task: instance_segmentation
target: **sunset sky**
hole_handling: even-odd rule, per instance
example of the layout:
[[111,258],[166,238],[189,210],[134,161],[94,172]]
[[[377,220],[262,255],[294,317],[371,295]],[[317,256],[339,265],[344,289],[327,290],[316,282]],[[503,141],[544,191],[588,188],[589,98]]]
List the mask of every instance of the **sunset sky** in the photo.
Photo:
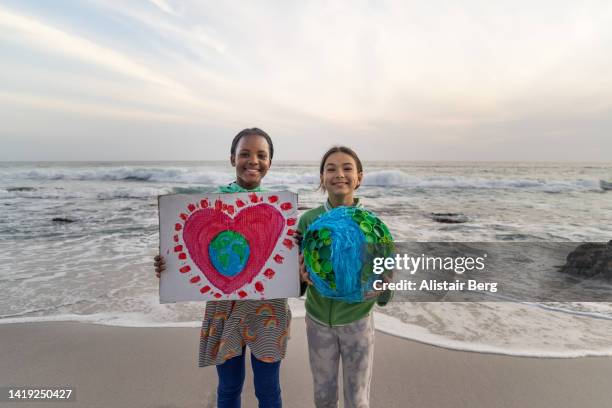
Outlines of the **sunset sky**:
[[548,160],[609,161],[612,156],[612,1],[349,1],[103,1],[8,1],[0,3],[0,160],[226,160],[232,137],[242,128],[259,126],[274,138],[278,160],[315,160],[332,144],[347,144],[368,160]]

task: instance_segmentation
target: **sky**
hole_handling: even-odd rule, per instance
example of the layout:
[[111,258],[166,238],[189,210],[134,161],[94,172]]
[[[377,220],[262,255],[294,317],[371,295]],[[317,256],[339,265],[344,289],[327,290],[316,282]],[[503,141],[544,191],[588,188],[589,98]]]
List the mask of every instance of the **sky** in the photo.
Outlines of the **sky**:
[[76,160],[227,160],[231,138],[243,128],[257,126],[271,134],[277,160],[317,160],[327,148],[338,143],[353,147],[364,160],[480,160],[610,161],[612,156],[612,2],[606,1],[372,1],[191,1],[147,0],[3,1],[0,5],[0,160]]

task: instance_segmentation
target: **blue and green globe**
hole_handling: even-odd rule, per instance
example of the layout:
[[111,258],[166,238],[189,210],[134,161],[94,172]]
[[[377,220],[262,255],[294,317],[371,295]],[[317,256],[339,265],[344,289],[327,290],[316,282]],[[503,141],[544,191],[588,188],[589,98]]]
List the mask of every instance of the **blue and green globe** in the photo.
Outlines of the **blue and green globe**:
[[302,245],[305,266],[315,287],[320,294],[326,297],[352,303],[362,302],[366,292],[371,290],[371,283],[379,277],[373,273],[372,262],[375,257],[388,257],[393,251],[393,239],[386,225],[373,213],[364,209],[353,207],[338,207],[318,217],[309,227],[305,233]]
[[211,241],[208,248],[210,260],[217,271],[221,274],[228,277],[232,277],[240,273],[244,268],[249,258],[250,252],[250,247],[244,236],[237,232],[228,230],[220,233]]

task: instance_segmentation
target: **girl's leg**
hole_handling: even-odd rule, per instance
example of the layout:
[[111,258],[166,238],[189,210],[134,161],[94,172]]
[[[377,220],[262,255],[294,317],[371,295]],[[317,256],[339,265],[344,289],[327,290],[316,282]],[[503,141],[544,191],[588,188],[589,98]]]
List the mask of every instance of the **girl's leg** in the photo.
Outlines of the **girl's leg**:
[[251,361],[254,377],[254,383],[255,393],[259,403],[259,408],[282,408],[280,383],[279,378],[280,361],[269,363],[258,360],[251,352]]
[[222,364],[216,366],[217,370],[219,383],[217,390],[217,408],[240,408],[241,402],[241,394],[245,376],[244,356],[246,351],[244,348],[242,354],[227,360]]
[[338,405],[338,392],[339,346],[338,339],[334,329],[320,324],[306,316],[306,325],[310,365],[313,377],[314,393],[314,400],[316,408],[336,408]]
[[340,352],[342,361],[343,376],[344,398],[345,408],[369,408],[369,402],[370,386],[373,366],[374,336],[374,327],[372,313],[371,315],[345,326],[338,327],[339,333]]

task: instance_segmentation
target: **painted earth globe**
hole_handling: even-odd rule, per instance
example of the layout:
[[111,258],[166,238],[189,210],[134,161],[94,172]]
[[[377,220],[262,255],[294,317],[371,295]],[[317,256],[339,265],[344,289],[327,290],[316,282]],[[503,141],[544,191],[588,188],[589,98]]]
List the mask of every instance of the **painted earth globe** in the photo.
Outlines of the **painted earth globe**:
[[363,301],[365,293],[371,289],[372,283],[377,277],[373,272],[372,264],[374,257],[387,257],[393,252],[393,240],[388,228],[373,212],[356,207],[338,207],[320,216],[310,225],[303,238],[302,245],[305,265],[314,286],[323,296],[352,303]]
[[209,244],[209,256],[212,263],[216,270],[223,275],[229,277],[233,277],[243,270],[248,260],[250,253],[250,247],[244,236],[237,232],[228,230],[219,233]]

